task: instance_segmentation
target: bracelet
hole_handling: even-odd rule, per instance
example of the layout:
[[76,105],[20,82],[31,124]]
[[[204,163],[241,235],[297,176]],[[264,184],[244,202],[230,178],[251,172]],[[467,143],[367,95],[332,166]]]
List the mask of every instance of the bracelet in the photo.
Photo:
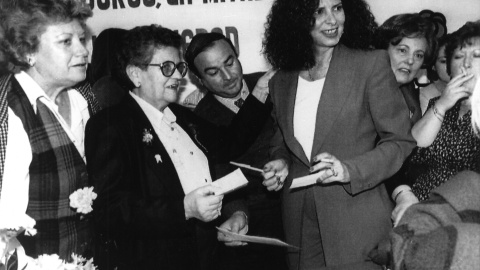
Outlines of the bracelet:
[[444,115],[440,114],[435,105],[434,103],[433,108],[433,112],[436,118],[442,122],[443,122],[444,119]]
[[407,191],[412,192],[412,190],[410,189],[404,189],[402,190],[396,194],[396,196],[394,198],[395,204],[397,200],[397,199],[402,192]]

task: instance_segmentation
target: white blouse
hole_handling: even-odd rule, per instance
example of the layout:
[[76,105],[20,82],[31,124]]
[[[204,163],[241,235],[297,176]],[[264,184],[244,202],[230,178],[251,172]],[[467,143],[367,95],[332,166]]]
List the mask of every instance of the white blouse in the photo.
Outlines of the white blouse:
[[313,140],[314,140],[317,111],[323,89],[325,78],[311,82],[306,80],[299,76],[296,96],[295,103],[293,123],[295,137],[302,147],[309,161],[312,154]]
[[[207,158],[204,154],[195,144],[188,135],[176,122],[176,117],[168,107],[164,109],[163,113],[130,91],[130,94],[139,105],[148,118],[154,129],[153,131],[145,130],[146,133],[155,132],[165,148],[172,162],[179,177],[184,193],[187,194],[196,189],[212,182]],[[157,163],[162,162],[163,158],[158,154],[152,157]]]

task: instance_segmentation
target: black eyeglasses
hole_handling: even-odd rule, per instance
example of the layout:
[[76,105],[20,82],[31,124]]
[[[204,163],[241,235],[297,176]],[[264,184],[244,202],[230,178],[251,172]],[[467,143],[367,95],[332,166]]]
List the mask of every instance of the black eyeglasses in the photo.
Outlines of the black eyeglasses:
[[188,64],[185,62],[180,62],[176,64],[171,61],[167,61],[160,64],[143,64],[146,66],[158,66],[160,69],[163,75],[167,77],[171,77],[174,73],[177,68],[183,78],[186,74],[188,70]]

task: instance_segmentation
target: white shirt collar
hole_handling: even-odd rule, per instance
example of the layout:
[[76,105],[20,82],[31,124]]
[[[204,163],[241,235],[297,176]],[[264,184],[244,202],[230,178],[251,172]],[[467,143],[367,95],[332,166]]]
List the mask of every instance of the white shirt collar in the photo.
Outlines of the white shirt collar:
[[241,98],[245,100],[248,96],[249,94],[249,90],[245,80],[242,80],[242,88],[238,96],[234,98],[227,98],[219,96],[215,94],[214,95],[215,98],[221,103],[232,111],[236,113],[238,113],[239,109],[240,108],[233,103],[240,98]]
[[17,80],[24,91],[29,101],[33,108],[35,113],[36,113],[36,103],[37,99],[41,97],[45,97],[48,100],[54,104],[50,99],[42,88],[34,81],[32,77],[22,70],[21,72],[14,75]]
[[134,99],[138,104],[147,117],[149,119],[150,123],[154,123],[160,119],[164,121],[168,124],[170,125],[176,122],[176,117],[171,110],[167,107],[165,108],[163,112],[157,109],[146,101],[139,97],[137,95],[130,91],[129,93]]

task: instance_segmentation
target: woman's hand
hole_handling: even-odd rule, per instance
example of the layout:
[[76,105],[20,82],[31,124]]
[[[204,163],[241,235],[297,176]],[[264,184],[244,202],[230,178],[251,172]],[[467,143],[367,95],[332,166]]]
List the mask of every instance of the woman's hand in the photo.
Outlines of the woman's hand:
[[193,218],[199,219],[204,222],[208,222],[213,220],[221,215],[221,209],[222,205],[223,195],[216,196],[215,193],[220,191],[220,189],[211,185],[207,185],[196,189],[187,194],[184,199],[184,206],[186,219]]
[[470,80],[475,76],[472,74],[467,74],[462,67],[462,73],[456,76],[450,80],[438,101],[437,101],[435,105],[440,114],[444,115],[446,111],[453,107],[457,101],[463,98],[469,97],[471,94],[467,88],[463,86],[465,82]]
[[402,217],[405,212],[410,206],[419,202],[418,198],[415,196],[411,190],[405,190],[397,195],[396,201],[396,206],[392,212],[391,219],[393,220],[394,226],[397,226]]
[[286,161],[282,159],[277,159],[279,160],[274,160],[267,163],[263,168],[264,171],[263,176],[264,178],[263,185],[266,186],[269,191],[279,191],[283,187],[285,180],[289,173],[288,168]]
[[[244,235],[248,232],[248,222],[246,214],[242,211],[238,211],[234,213],[233,212],[232,216],[221,225],[220,228],[225,229],[231,232],[239,234]],[[222,233],[223,232],[217,231],[217,237],[218,241],[223,242],[227,246],[241,246],[248,244],[245,242],[234,240]]]
[[318,172],[324,172],[320,173],[320,177],[317,181],[317,183],[324,184],[335,182],[346,183],[350,182],[350,178],[349,173],[345,165],[334,156],[326,152],[316,155],[313,161],[317,163],[309,169],[311,173]]
[[268,85],[269,81],[273,76],[276,72],[276,70],[270,69],[258,80],[256,85],[252,92],[252,95],[256,97],[260,102],[265,103],[266,100],[269,94],[269,89]]

